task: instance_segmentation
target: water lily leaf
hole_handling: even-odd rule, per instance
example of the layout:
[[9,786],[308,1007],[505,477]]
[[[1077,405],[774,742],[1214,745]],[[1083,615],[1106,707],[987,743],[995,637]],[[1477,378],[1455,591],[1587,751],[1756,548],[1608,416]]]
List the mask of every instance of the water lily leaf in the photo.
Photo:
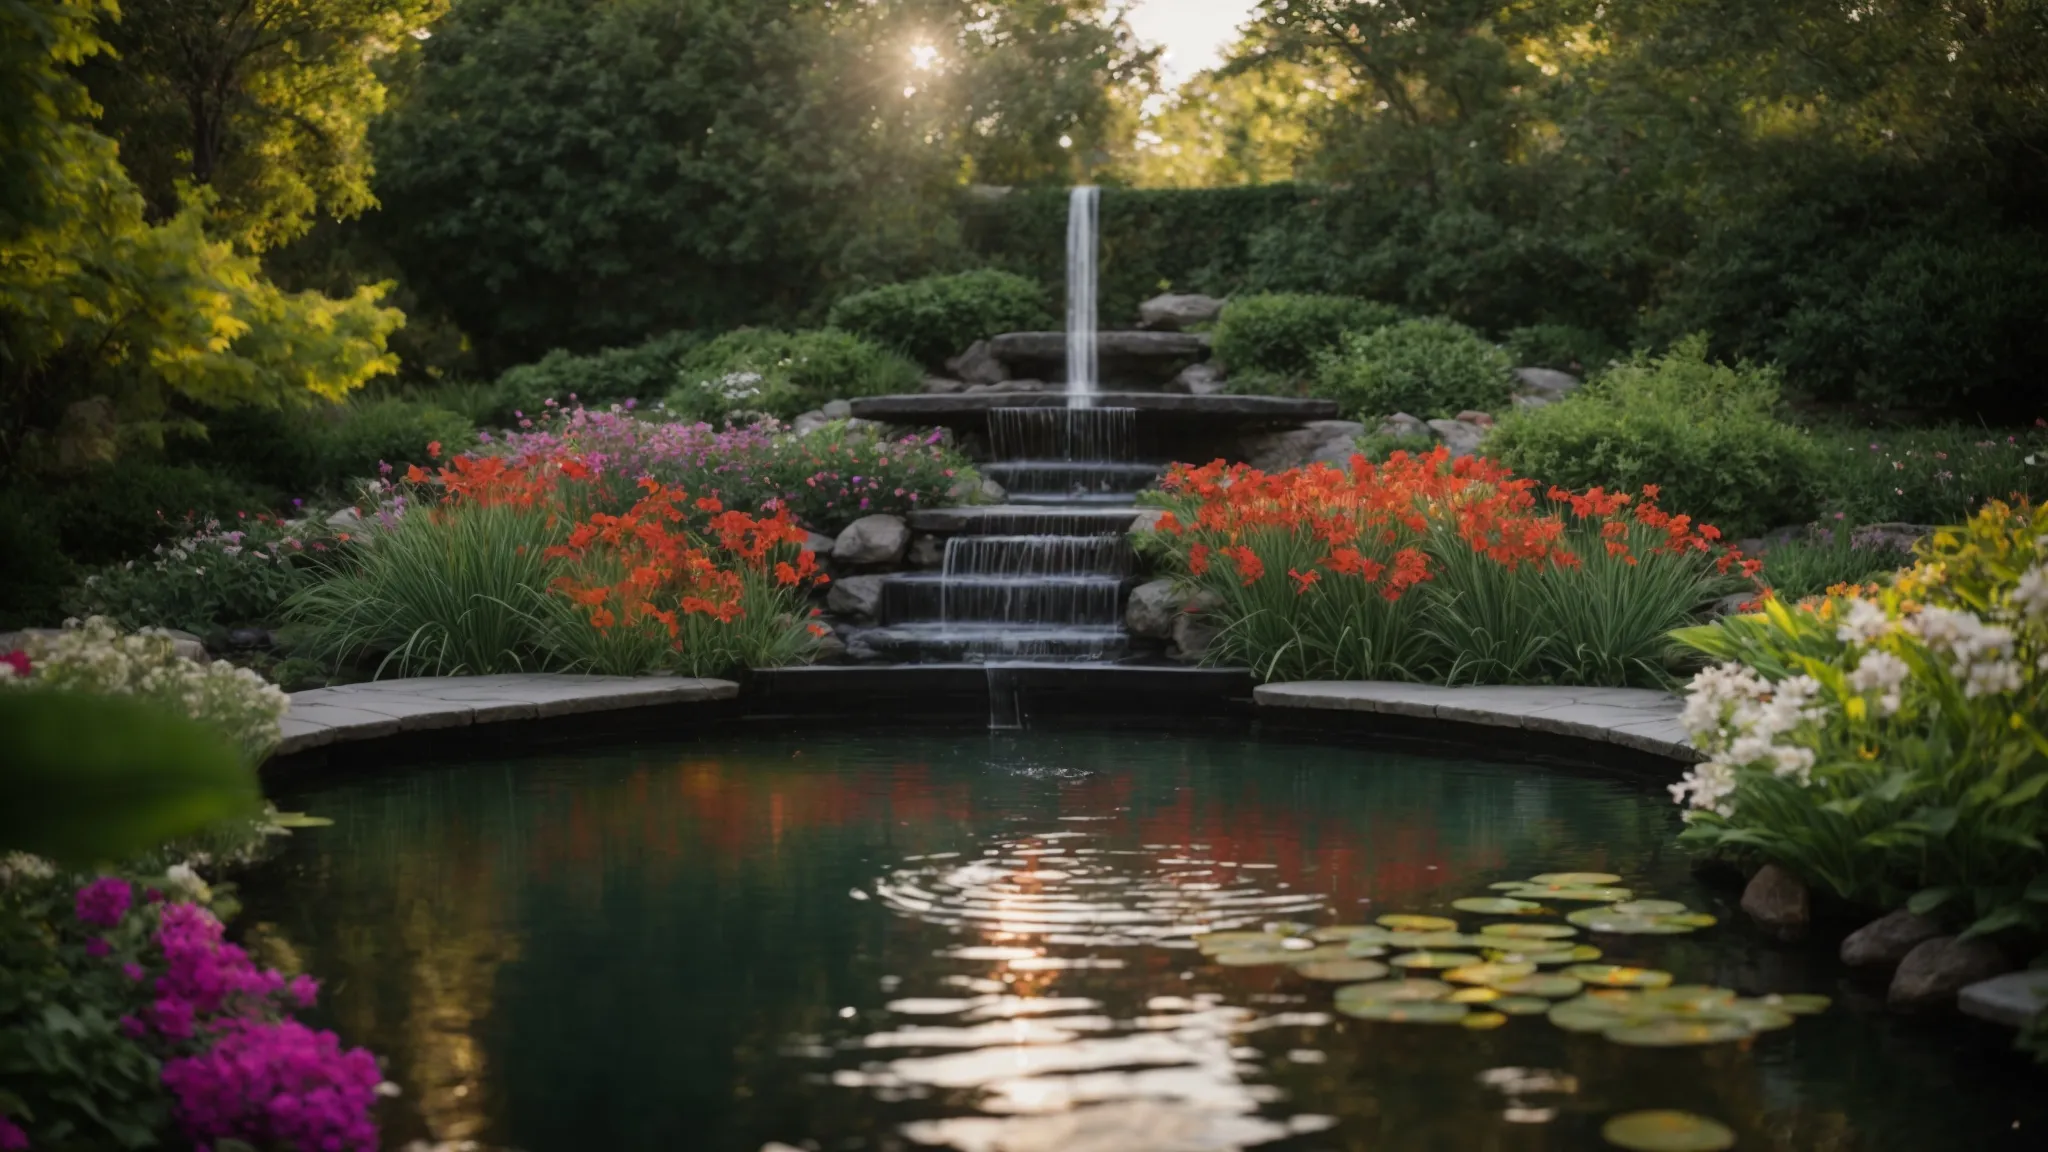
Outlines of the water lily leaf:
[[1347,957],[1365,959],[1385,956],[1389,950],[1386,946],[1365,941],[1353,941],[1345,945],[1345,950]]
[[1683,914],[1691,911],[1686,905],[1673,901],[1648,899],[1650,900],[1634,900],[1615,904],[1612,909],[1616,912],[1631,915],[1666,915]]
[[1753,1034],[1751,1029],[1738,1022],[1723,1020],[1701,1020],[1663,1019],[1608,1029],[1604,1034],[1610,1041],[1631,1046],[1654,1047],[1679,1047],[1723,1043],[1747,1038]]
[[1623,877],[1614,874],[1594,872],[1556,872],[1540,874],[1529,878],[1528,883],[1546,885],[1558,885],[1574,887],[1603,886],[1618,884]]
[[1505,980],[1494,985],[1498,990],[1513,996],[1527,996],[1560,999],[1577,995],[1584,987],[1583,982],[1573,977],[1556,974],[1537,974]]
[[1714,1018],[1739,1024],[1755,1032],[1773,1031],[1792,1026],[1795,1021],[1795,1016],[1778,1008],[1752,1000],[1737,1000],[1714,1010]]
[[1314,926],[1306,923],[1293,921],[1268,922],[1264,927],[1267,933],[1288,937],[1305,936],[1313,930]]
[[1224,931],[1208,933],[1195,937],[1199,950],[1208,954],[1224,951],[1236,951],[1267,948],[1278,951],[1282,946],[1282,938],[1265,932],[1243,931]]
[[1453,990],[1451,986],[1440,981],[1428,979],[1411,978],[1383,980],[1340,987],[1335,994],[1336,1007],[1341,1011],[1347,1011],[1346,1004],[1385,1001],[1411,1002],[1437,1000],[1447,997]]
[[1602,1137],[1608,1144],[1633,1152],[1719,1152],[1734,1147],[1736,1140],[1732,1130],[1717,1121],[1682,1111],[1639,1111],[1613,1117],[1602,1128]]
[[1469,1013],[1458,1022],[1464,1027],[1471,1030],[1491,1030],[1502,1026],[1509,1020],[1506,1015],[1496,1011],[1478,1011]]
[[331,818],[318,817],[298,812],[274,812],[267,817],[268,823],[274,827],[284,829],[302,829],[328,827],[335,823]]
[[1718,923],[1718,918],[1710,914],[1694,912],[1660,915],[1652,918],[1663,923],[1688,929],[1697,929],[1711,927]]
[[1463,987],[1444,998],[1451,1002],[1472,1004],[1487,1003],[1501,999],[1503,995],[1494,989],[1485,987]]
[[1632,1001],[1654,1011],[1674,1013],[1699,1013],[1716,1011],[1736,1002],[1737,997],[1734,990],[1704,985],[1673,985],[1662,988],[1646,990],[1634,996]]
[[1367,925],[1330,925],[1316,928],[1307,934],[1310,939],[1320,942],[1349,942],[1361,940],[1383,943],[1388,934],[1388,930],[1377,926]]
[[1562,974],[1588,983],[1607,987],[1655,989],[1669,986],[1674,978],[1669,972],[1615,965],[1591,964],[1579,964],[1564,969]]
[[1351,982],[1374,981],[1387,976],[1391,970],[1386,964],[1367,959],[1336,959],[1314,961],[1296,966],[1296,971],[1308,979],[1333,982]]
[[1490,962],[1452,968],[1444,973],[1444,979],[1455,983],[1485,985],[1495,985],[1503,981],[1516,979],[1535,974],[1537,967],[1533,962]]
[[1547,1011],[1548,1019],[1555,1026],[1566,1031],[1582,1033],[1602,1032],[1629,1024],[1632,1018],[1626,1009],[1582,998],[1556,1004]]
[[1508,896],[1561,902],[1609,904],[1632,899],[1633,891],[1623,887],[1611,887],[1527,884],[1518,889],[1506,891]]
[[1541,1015],[1551,1010],[1552,1002],[1540,997],[1526,996],[1503,996],[1489,1003],[1489,1009],[1513,1016]]
[[1691,932],[1694,928],[1681,924],[1671,923],[1669,917],[1631,916],[1614,912],[1609,908],[1591,908],[1573,912],[1566,917],[1568,921],[1597,933],[1659,935],[1676,935]]
[[1817,994],[1773,994],[1758,998],[1757,1003],[1794,1015],[1808,1015],[1822,1013],[1830,1007],[1832,1002],[1830,997]]
[[1542,912],[1544,906],[1535,902],[1505,897],[1470,897],[1453,900],[1451,907],[1461,911],[1489,915],[1523,915]]
[[1389,962],[1398,967],[1418,969],[1449,969],[1482,963],[1482,957],[1468,953],[1452,952],[1440,952],[1423,950],[1399,954],[1391,957]]
[[1377,917],[1377,923],[1386,928],[1398,931],[1432,932],[1437,931],[1456,931],[1458,926],[1455,921],[1444,917],[1428,915],[1395,913]]
[[1234,967],[1291,964],[1295,959],[1294,955],[1280,950],[1263,948],[1217,952],[1210,957],[1217,964]]
[[1437,1024],[1459,1024],[1471,1011],[1468,1005],[1443,1001],[1364,1001],[1355,1003],[1348,1007],[1340,1003],[1339,1010],[1359,1019],[1401,1023]]
[[1453,949],[1476,945],[1476,937],[1455,931],[1439,931],[1422,932],[1412,931],[1400,931],[1392,933],[1388,942],[1392,945],[1412,949]]
[[1577,929],[1566,925],[1509,922],[1486,925],[1479,930],[1482,935],[1500,936],[1524,939],[1561,939],[1577,935]]
[[1292,964],[1337,961],[1349,959],[1360,959],[1351,954],[1348,945],[1339,943],[1317,945],[1305,950],[1289,950],[1284,953],[1285,962]]

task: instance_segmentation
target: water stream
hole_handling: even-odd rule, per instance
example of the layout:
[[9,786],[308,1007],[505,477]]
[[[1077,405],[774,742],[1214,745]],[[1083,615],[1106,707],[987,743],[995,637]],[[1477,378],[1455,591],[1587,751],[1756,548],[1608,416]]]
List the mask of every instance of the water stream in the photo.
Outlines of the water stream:
[[1093,186],[1077,186],[1071,190],[1067,239],[1067,305],[1066,328],[1067,369],[1067,403],[1069,408],[1093,408],[1099,389],[1096,333],[1098,324],[1097,267],[1100,190]]

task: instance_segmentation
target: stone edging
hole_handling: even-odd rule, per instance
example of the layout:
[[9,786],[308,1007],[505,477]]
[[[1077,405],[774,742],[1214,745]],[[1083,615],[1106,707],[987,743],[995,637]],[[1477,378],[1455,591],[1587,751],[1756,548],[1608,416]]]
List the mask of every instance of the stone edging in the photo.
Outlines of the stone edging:
[[374,739],[399,733],[682,703],[728,700],[738,695],[739,685],[730,681],[666,676],[628,677],[537,673],[386,680],[292,693],[290,709],[281,723],[283,738],[271,755],[284,756],[326,746]]
[[1700,760],[1679,720],[1682,699],[1669,693],[1642,689],[1523,686],[1447,687],[1393,682],[1339,681],[1266,684],[1254,689],[1254,702],[1261,708],[1348,711],[1437,719],[1470,725],[1515,728],[1607,743],[1688,763]]

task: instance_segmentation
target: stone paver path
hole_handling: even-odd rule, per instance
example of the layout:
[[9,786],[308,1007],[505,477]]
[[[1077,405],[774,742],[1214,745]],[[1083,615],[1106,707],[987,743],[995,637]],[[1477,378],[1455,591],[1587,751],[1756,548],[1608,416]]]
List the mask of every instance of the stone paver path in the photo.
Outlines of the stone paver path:
[[1446,687],[1405,683],[1360,681],[1356,682],[1305,682],[1261,685],[1253,691],[1259,707],[1356,711],[1438,719],[1467,724],[1523,729],[1605,742],[1690,763],[1699,760],[1679,719],[1681,698],[1665,692],[1641,689],[1525,686]]
[[738,694],[738,685],[729,681],[665,676],[623,677],[541,673],[396,679],[292,693],[290,710],[281,723],[283,739],[272,755],[282,756],[332,744],[366,740],[403,732],[622,709],[730,699]]

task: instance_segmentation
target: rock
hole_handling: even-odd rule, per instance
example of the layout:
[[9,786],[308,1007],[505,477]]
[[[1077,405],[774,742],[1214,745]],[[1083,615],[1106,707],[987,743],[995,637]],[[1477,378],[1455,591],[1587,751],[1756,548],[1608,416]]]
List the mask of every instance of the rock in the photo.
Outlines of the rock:
[[1958,994],[1958,1006],[1964,1014],[2015,1028],[2022,1027],[2048,1008],[2048,968],[2010,973],[1967,985]]
[[1484,427],[1459,420],[1448,420],[1439,419],[1427,421],[1427,425],[1450,450],[1453,458],[1469,456],[1477,453],[1486,431]]
[[200,637],[185,630],[165,628],[154,630],[171,638],[173,654],[180,658],[197,663],[206,663],[210,661],[210,657]]
[[1220,629],[1206,614],[1221,606],[1221,601],[1213,593],[1203,592],[1187,602],[1180,613],[1175,615],[1171,631],[1175,658],[1185,662],[1198,662],[1206,652]]
[[1164,294],[1143,302],[1139,305],[1140,327],[1153,330],[1180,331],[1195,325],[1216,320],[1226,303],[1222,299],[1196,294]]
[[[848,645],[835,634],[828,634],[818,638],[813,653],[812,663],[831,663],[844,659],[848,651]],[[863,577],[853,577],[857,580]]]
[[1953,936],[1941,936],[1922,941],[1906,953],[1893,977],[1887,995],[1887,1005],[1894,1010],[1906,1011],[1955,1008],[1958,994],[1965,986],[2009,972],[2015,967],[2002,950],[1985,938],[1962,941]]
[[793,419],[790,426],[792,431],[799,436],[808,435],[833,422],[822,410],[812,410],[800,414]]
[[250,649],[268,647],[272,644],[271,634],[267,630],[259,628],[239,628],[228,631],[227,640],[230,647],[238,649]]
[[1133,636],[1162,640],[1172,639],[1175,621],[1182,615],[1188,598],[1171,580],[1161,579],[1139,585],[1130,592],[1125,615],[1125,626]]
[[878,514],[860,518],[849,525],[837,537],[832,552],[833,559],[841,563],[860,566],[894,565],[906,554],[910,539],[910,532],[903,518],[891,515]]
[[963,392],[967,386],[966,382],[959,380],[933,376],[925,378],[922,390],[928,394],[949,394]]
[[836,543],[835,538],[820,533],[809,532],[801,550],[820,554],[829,557],[834,551]]
[[1518,410],[1530,410],[1545,407],[1556,401],[1543,395],[1518,393],[1511,397],[1511,404]]
[[1937,922],[1900,908],[1851,933],[1841,944],[1840,957],[1843,963],[1852,967],[1892,967],[1898,965],[1912,949],[1919,944],[1942,934],[1942,928]]
[[1193,395],[1214,395],[1223,391],[1226,377],[1222,368],[1211,362],[1199,362],[1182,369],[1166,386],[1166,391],[1187,393]]
[[944,543],[935,535],[926,533],[914,535],[907,556],[907,562],[911,567],[921,569],[937,569],[943,565],[945,549]]
[[1429,426],[1421,419],[1405,413],[1397,413],[1384,420],[1377,430],[1377,435],[1385,437],[1418,437],[1432,435]]
[[1732,593],[1720,598],[1707,608],[1706,614],[1708,619],[1712,620],[1745,614],[1749,610],[1745,607],[1756,599],[1758,594],[1754,592]]
[[1317,461],[1345,466],[1355,449],[1355,441],[1365,430],[1361,423],[1341,420],[1316,420],[1294,430],[1250,436],[1241,443],[1243,457],[1255,467],[1268,472],[1283,471]]
[[964,352],[946,362],[946,368],[953,376],[968,385],[998,383],[1009,379],[1009,371],[1004,362],[993,353],[990,341],[977,341]]
[[[1099,379],[1134,386],[1157,388],[1172,380],[1187,363],[1207,359],[1210,345],[1208,334],[1152,331],[1106,331],[1098,333],[1097,346]],[[1011,375],[1064,381],[1067,363],[1064,331],[1001,334],[989,341],[991,353],[1003,361]]]
[[845,577],[834,581],[829,587],[826,606],[830,612],[843,616],[873,619],[878,618],[884,580],[888,577],[880,575],[862,575]]
[[325,526],[342,531],[361,531],[367,524],[358,510],[352,506],[335,512],[326,518]]
[[1459,412],[1455,419],[1461,422],[1475,424],[1484,428],[1490,428],[1494,426],[1494,417],[1487,413],[1475,410],[1467,410]]
[[1568,373],[1547,368],[1526,367],[1513,369],[1516,380],[1515,390],[1517,394],[1540,398],[1545,403],[1561,400],[1580,387],[1582,383],[1580,379]]
[[853,415],[850,402],[843,399],[835,399],[824,404],[821,409],[822,413],[827,419],[836,421],[850,419]]
[[985,393],[1033,393],[1062,390],[1064,385],[1050,385],[1045,381],[1034,379],[1015,379],[989,384],[968,385],[963,392],[976,394]]
[[980,502],[990,504],[1003,504],[1007,499],[1008,493],[1004,487],[992,479],[983,478],[978,490]]
[[1932,535],[1935,530],[1934,526],[1901,522],[1880,522],[1859,527],[1852,534],[1852,545],[1861,548],[1883,548],[1907,554],[1921,541]]
[[1811,921],[1810,895],[1805,885],[1788,871],[1774,864],[1767,864],[1752,877],[1743,893],[1740,907],[1765,931],[1781,940],[1790,941],[1803,937]]
[[1132,533],[1151,532],[1156,530],[1158,521],[1167,514],[1164,508],[1147,507],[1137,509],[1129,530]]

